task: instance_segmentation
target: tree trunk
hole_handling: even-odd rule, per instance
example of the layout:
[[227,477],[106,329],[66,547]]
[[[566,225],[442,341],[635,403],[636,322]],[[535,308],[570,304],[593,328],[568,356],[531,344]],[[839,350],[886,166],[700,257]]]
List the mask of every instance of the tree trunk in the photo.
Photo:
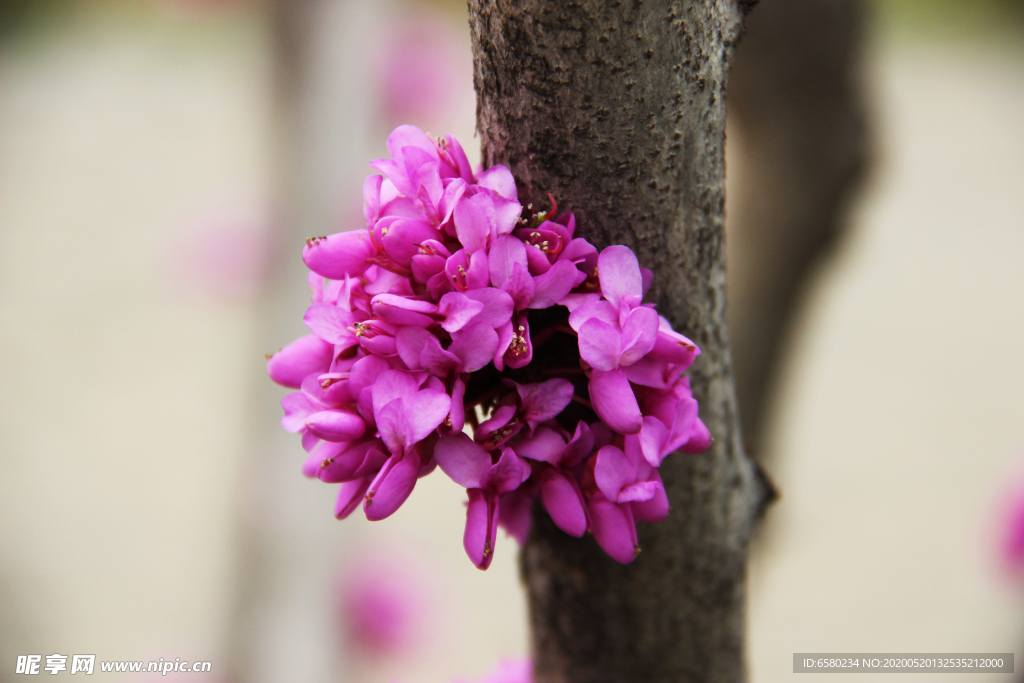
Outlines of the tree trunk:
[[521,201],[546,208],[548,192],[577,216],[577,233],[600,247],[627,244],[656,275],[649,297],[677,329],[694,339],[704,351],[690,372],[701,415],[716,440],[704,455],[672,455],[661,468],[673,512],[664,523],[639,528],[642,553],[633,564],[623,567],[607,557],[590,537],[575,540],[558,530],[544,514],[536,514],[532,535],[520,558],[528,591],[536,682],[737,681],[744,679],[744,587],[747,546],[755,519],[770,497],[770,488],[742,449],[725,322],[723,243],[725,91],[730,51],[742,27],[743,6],[735,1],[469,0],[483,165],[506,164],[518,180]]

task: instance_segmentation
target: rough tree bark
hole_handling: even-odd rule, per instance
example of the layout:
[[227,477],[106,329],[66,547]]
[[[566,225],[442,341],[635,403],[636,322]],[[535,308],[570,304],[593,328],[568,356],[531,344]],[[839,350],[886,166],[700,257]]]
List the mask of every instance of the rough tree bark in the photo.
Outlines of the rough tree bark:
[[737,390],[745,440],[757,447],[763,436],[767,400],[784,346],[783,342],[798,306],[801,289],[818,260],[829,253],[841,233],[850,196],[865,173],[870,146],[865,100],[860,76],[866,11],[862,0],[787,0],[763,3],[750,17],[730,71],[729,99],[730,144],[739,143],[737,153],[739,175],[727,223],[728,311]]
[[576,0],[469,0],[483,165],[508,164],[520,185],[520,201],[546,208],[548,191],[577,216],[578,233],[599,247],[626,243],[656,275],[650,297],[676,328],[694,339],[704,351],[691,371],[694,394],[715,441],[705,455],[672,455],[661,467],[673,513],[665,522],[640,528],[641,556],[630,566],[617,565],[600,551],[592,538],[574,539],[557,530],[544,514],[535,515],[534,531],[520,558],[528,591],[536,682],[736,681],[743,680],[744,583],[747,546],[754,523],[771,490],[742,449],[725,318],[723,221],[725,93],[730,51],[742,28],[744,6],[732,0]]

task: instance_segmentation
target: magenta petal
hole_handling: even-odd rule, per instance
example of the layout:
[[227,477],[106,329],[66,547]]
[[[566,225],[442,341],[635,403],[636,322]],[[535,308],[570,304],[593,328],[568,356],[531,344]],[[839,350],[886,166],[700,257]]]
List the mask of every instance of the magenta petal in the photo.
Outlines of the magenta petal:
[[480,489],[492,465],[490,455],[463,432],[459,432],[446,435],[439,438],[434,450],[434,457],[442,471],[458,484],[468,489]]
[[445,392],[436,390],[423,390],[405,398],[403,402],[411,430],[411,445],[422,440],[437,428],[445,419],[449,413],[451,400],[450,396]]
[[496,535],[498,512],[497,496],[472,487],[467,491],[469,498],[469,503],[467,507],[467,518],[464,536],[464,547],[471,561],[483,571],[488,568],[492,560]]
[[656,338],[658,334],[658,315],[653,309],[645,307],[639,307],[629,313],[622,330],[621,347],[617,360],[618,366],[629,366],[641,359],[654,347]]
[[575,331],[579,332],[583,324],[592,318],[596,318],[614,327],[618,327],[619,315],[619,309],[613,306],[610,302],[596,298],[598,295],[575,295],[586,299],[580,304],[571,310],[568,323]]
[[652,482],[657,484],[653,497],[648,500],[630,503],[635,517],[643,521],[651,523],[657,523],[663,521],[669,515],[669,504],[664,487],[661,482],[660,476],[654,471],[654,481]]
[[553,306],[570,292],[576,284],[576,277],[579,272],[574,264],[569,261],[558,261],[547,272],[534,278],[535,293],[529,307],[533,309],[544,309]]
[[312,478],[317,478],[322,459],[315,454],[315,448],[311,448],[302,466],[301,472],[305,477]]
[[427,301],[422,301],[394,294],[384,293],[374,296],[371,302],[374,314],[381,319],[400,325],[414,325],[427,328],[436,322],[432,316],[437,313],[437,306]]
[[657,360],[679,364],[688,367],[692,364],[695,356],[700,354],[699,348],[688,338],[672,330],[670,323],[663,317],[659,317],[659,329],[654,346],[650,355]]
[[525,545],[532,523],[532,509],[534,498],[524,486],[499,496],[499,525],[521,545]]
[[302,257],[305,264],[313,271],[320,275],[335,280],[342,280],[347,274],[355,278],[368,268],[367,260],[378,252],[373,245],[368,230],[357,230],[349,232],[333,234],[322,239],[309,240],[303,250]]
[[634,560],[639,551],[636,539],[635,523],[633,519],[630,504],[622,505],[609,501],[599,494],[590,498],[588,506],[593,534],[600,547],[613,559],[623,564],[629,564]]
[[280,350],[267,361],[267,373],[274,382],[290,388],[298,388],[307,375],[324,373],[329,368],[333,355],[333,344],[325,341],[313,333],[297,339]]
[[286,431],[294,433],[302,431],[305,427],[305,423],[308,416],[323,409],[323,407],[317,404],[304,393],[300,391],[289,394],[282,399],[281,405],[285,413],[281,420],[281,425]]
[[414,488],[421,465],[419,457],[413,453],[408,455],[392,455],[374,479],[364,499],[364,510],[367,520],[378,521],[391,515],[404,503]]
[[642,277],[637,257],[628,247],[620,245],[614,245],[604,249],[599,255],[598,264],[598,275],[604,297],[616,307],[620,306],[623,296],[642,296]]
[[566,448],[565,442],[559,434],[550,428],[541,426],[537,428],[533,435],[515,441],[513,447],[519,456],[552,464],[558,464]]
[[698,405],[696,400],[689,396],[684,396],[679,399],[676,407],[670,435],[666,439],[666,445],[662,452],[670,452],[678,449],[689,441],[693,435],[693,429],[698,421]]
[[571,401],[575,390],[572,383],[564,379],[556,378],[537,384],[515,384],[522,403],[524,417],[533,430],[539,423],[555,417],[563,411]]
[[495,235],[510,234],[520,219],[522,212],[522,205],[517,201],[496,196],[492,196]]
[[375,413],[396,399],[403,399],[419,390],[419,384],[411,373],[395,370],[385,370],[378,375],[372,386],[373,394],[373,407]]
[[491,226],[493,217],[489,218],[488,213],[493,214],[493,206],[490,198],[483,194],[477,194],[468,198],[464,198],[456,205],[453,215],[458,239],[467,252],[472,252],[486,249],[491,235]]
[[483,309],[473,320],[477,322],[484,322],[496,329],[508,322],[512,316],[514,306],[512,299],[506,292],[490,287],[475,289],[465,292],[465,296],[483,304]]
[[334,513],[337,519],[342,520],[348,517],[358,506],[363,499],[366,492],[370,484],[370,478],[363,478],[341,484],[337,498]]
[[311,331],[326,342],[346,346],[354,345],[357,341],[351,328],[355,322],[351,313],[333,304],[313,304],[307,310],[304,316],[304,321]]
[[578,343],[581,358],[592,367],[602,371],[611,371],[617,368],[617,357],[619,352],[621,333],[611,325],[596,318],[591,318],[584,323],[579,330]]
[[417,370],[421,368],[421,356],[429,339],[436,339],[433,334],[421,327],[409,326],[400,326],[395,337],[397,354],[410,370]]
[[612,501],[618,501],[621,491],[625,488],[636,483],[637,477],[636,468],[623,451],[616,447],[609,445],[601,449],[598,453],[594,471],[595,480],[598,487],[605,497]]
[[367,356],[356,361],[352,366],[349,378],[349,386],[352,396],[357,397],[365,389],[374,385],[379,376],[390,368],[386,360],[373,356]]
[[445,318],[440,324],[448,333],[453,333],[461,329],[478,314],[483,310],[484,304],[480,301],[470,298],[459,292],[449,292],[441,298],[437,311],[439,315]]
[[363,191],[364,204],[363,208],[364,216],[368,224],[372,225],[377,220],[381,204],[380,199],[381,189],[384,178],[378,175],[370,175],[364,180]]
[[678,449],[685,453],[701,453],[708,449],[712,442],[712,438],[708,429],[700,419],[697,419],[692,427],[688,441]]
[[431,337],[424,346],[421,358],[421,365],[432,373],[438,377],[447,377],[451,370],[458,370],[461,366],[461,362],[458,356],[441,348],[439,341],[431,335]]
[[[337,483],[359,478],[356,473],[364,461],[368,450],[378,443],[375,439],[361,443],[353,444],[349,442],[322,442],[312,452],[311,456],[316,456],[319,460],[316,476],[325,483]],[[384,458],[377,464],[383,464]]]
[[420,253],[420,249],[418,245],[429,240],[435,240],[440,236],[437,230],[428,223],[418,220],[404,220],[400,219],[393,222],[388,226],[382,240],[384,248],[390,258],[395,262],[404,266],[410,266],[414,256]]
[[[521,368],[532,362],[533,354],[532,340],[530,336],[529,324],[527,315],[520,315],[515,317],[508,328],[512,335],[504,349],[499,342],[499,349],[502,354],[502,362],[510,368]],[[506,330],[504,325],[501,329],[499,340],[501,340]]]
[[480,175],[478,185],[491,190],[501,197],[511,200],[517,200],[517,190],[514,178],[511,172],[506,166],[500,165],[494,165]]
[[461,363],[461,372],[475,372],[481,369],[491,362],[494,357],[498,347],[499,340],[497,332],[488,324],[481,322],[474,322],[455,335],[448,352],[457,356]]
[[308,430],[304,430],[302,434],[301,443],[303,449],[307,452],[311,451],[320,443],[320,439],[312,434]]
[[665,362],[654,360],[650,354],[633,363],[621,368],[631,383],[662,390],[670,388],[668,381],[668,368]]
[[359,438],[365,433],[365,423],[361,417],[351,412],[344,410],[327,410],[315,413],[309,416],[306,421],[306,426],[310,433],[325,441],[338,442]]
[[488,253],[490,282],[493,287],[499,288],[512,276],[513,268],[517,264],[525,270],[528,264],[526,253],[526,248],[520,240],[510,235],[501,235],[495,240]]
[[574,434],[566,446],[565,453],[561,456],[561,467],[570,468],[574,467],[593,452],[595,444],[595,434],[585,422],[579,421]]
[[408,451],[416,441],[412,436],[412,428],[409,423],[402,399],[396,399],[379,409],[374,408],[374,417],[381,438],[391,454],[400,455]]
[[571,536],[582,537],[588,528],[587,516],[581,495],[575,482],[571,479],[553,468],[546,468],[541,477],[541,497],[546,510],[556,525]]
[[501,290],[509,294],[513,300],[515,311],[522,311],[529,307],[535,293],[535,280],[529,273],[528,269],[515,262],[512,267],[510,276],[501,286]]
[[501,494],[514,490],[530,477],[531,467],[510,448],[504,448],[498,461],[491,467],[485,477],[483,484],[486,489]]
[[461,376],[456,378],[451,394],[451,403],[449,415],[449,419],[453,432],[461,432],[465,424],[465,411],[464,398],[466,389],[466,385]]
[[654,467],[659,467],[665,455],[679,446],[667,447],[669,443],[669,430],[661,421],[654,417],[646,416],[643,420],[643,428],[637,437],[644,459]]
[[590,374],[589,392],[594,409],[603,422],[617,432],[624,434],[634,434],[640,431],[642,424],[642,416],[630,384],[621,370],[606,372],[595,370]]
[[647,501],[653,498],[659,485],[655,482],[651,481],[643,481],[628,486],[622,489],[617,498],[617,502],[622,503]]

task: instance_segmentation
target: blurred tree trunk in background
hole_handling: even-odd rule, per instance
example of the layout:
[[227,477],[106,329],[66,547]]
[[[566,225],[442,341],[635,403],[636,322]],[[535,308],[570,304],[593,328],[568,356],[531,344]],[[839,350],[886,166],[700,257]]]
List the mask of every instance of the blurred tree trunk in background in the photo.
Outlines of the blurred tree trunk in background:
[[[281,210],[282,244],[288,245],[275,262],[274,281],[261,305],[264,328],[259,333],[271,349],[303,331],[295,312],[308,300],[307,270],[298,256],[305,236],[338,231],[342,188],[359,188],[372,145],[367,142],[370,114],[366,94],[370,76],[366,67],[367,44],[376,28],[373,0],[267,0],[265,7],[274,54],[274,191]],[[247,502],[239,525],[241,581],[236,587],[236,611],[231,632],[229,663],[232,680],[259,683],[294,681],[314,683],[347,679],[352,667],[339,642],[336,608],[332,595],[341,550],[350,530],[325,512],[330,508],[333,493],[309,488],[309,482],[298,473],[294,442],[279,430],[276,401],[258,401],[261,412],[254,416],[250,459],[245,470]],[[276,394],[278,390],[268,381],[257,390]]]
[[730,51],[741,30],[743,7],[733,0],[653,0],[649,2],[610,3],[599,0],[469,0],[483,165],[508,164],[520,185],[520,201],[546,207],[548,191],[577,216],[578,233],[600,247],[626,243],[656,275],[650,297],[675,327],[696,341],[704,351],[691,370],[694,394],[715,441],[706,454],[670,456],[661,469],[673,512],[664,523],[639,528],[642,553],[632,565],[622,566],[609,559],[590,537],[576,539],[559,532],[543,513],[536,515],[534,529],[522,555],[522,571],[528,588],[536,682],[735,681],[744,679],[744,587],[747,544],[755,521],[771,491],[743,450],[731,371],[725,313],[723,232],[725,96]]
[[844,226],[849,200],[865,169],[869,146],[864,99],[860,77],[866,12],[861,0],[779,0],[761,3],[747,20],[745,33],[736,50],[729,82],[730,144],[737,144],[738,178],[730,176],[739,192],[729,200],[734,210],[727,220],[728,314],[737,390],[744,436],[755,447],[763,438],[766,402],[784,350],[785,335],[794,318],[801,290],[816,263],[831,250]]

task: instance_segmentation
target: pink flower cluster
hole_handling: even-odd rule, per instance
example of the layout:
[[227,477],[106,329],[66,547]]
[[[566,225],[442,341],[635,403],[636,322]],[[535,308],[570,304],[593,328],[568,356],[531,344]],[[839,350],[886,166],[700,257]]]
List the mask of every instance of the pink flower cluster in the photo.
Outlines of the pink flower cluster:
[[469,492],[464,547],[475,565],[485,570],[491,562],[498,525],[522,543],[529,530],[533,501],[539,499],[556,525],[575,537],[591,531],[602,548],[618,562],[630,563],[638,550],[634,520],[661,522],[670,509],[657,468],[669,452],[701,452],[711,443],[684,373],[700,350],[641,300],[652,279],[629,248],[614,245],[601,251],[575,235],[574,215],[522,209],[511,172],[501,165],[474,174],[459,143],[450,136],[435,141],[413,126],[401,126],[387,138],[391,159],[376,160],[364,186],[366,228],[308,240],[302,256],[309,269],[312,304],[303,318],[312,333],[295,341],[268,359],[268,375],[279,384],[300,389],[284,398],[284,429],[300,433],[308,456],[303,473],[329,483],[342,483],[334,514],[341,520],[361,504],[368,520],[381,520],[394,513],[411,494],[417,479],[439,468]]

